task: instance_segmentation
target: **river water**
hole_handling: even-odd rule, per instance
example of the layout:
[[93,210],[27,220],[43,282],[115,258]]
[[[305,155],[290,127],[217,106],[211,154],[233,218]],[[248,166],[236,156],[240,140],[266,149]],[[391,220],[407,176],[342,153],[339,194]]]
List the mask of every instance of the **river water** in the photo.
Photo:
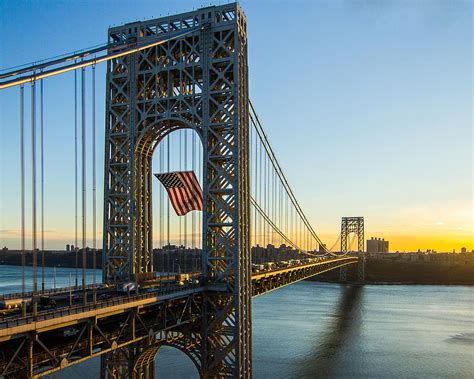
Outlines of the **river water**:
[[[253,300],[253,370],[255,378],[474,378],[474,287],[464,286],[379,285],[354,286],[303,281],[257,298]],[[156,358],[157,374],[160,378],[196,378],[197,374],[190,360],[182,353],[170,348],[163,348]],[[0,266],[0,293],[21,290],[21,268],[10,266]],[[54,378],[98,378],[98,362],[93,360],[69,368],[55,375]],[[57,269],[57,285],[66,285],[69,280],[70,269]],[[47,284],[53,285],[53,270],[46,268]],[[92,281],[92,272],[88,270],[88,278]]]

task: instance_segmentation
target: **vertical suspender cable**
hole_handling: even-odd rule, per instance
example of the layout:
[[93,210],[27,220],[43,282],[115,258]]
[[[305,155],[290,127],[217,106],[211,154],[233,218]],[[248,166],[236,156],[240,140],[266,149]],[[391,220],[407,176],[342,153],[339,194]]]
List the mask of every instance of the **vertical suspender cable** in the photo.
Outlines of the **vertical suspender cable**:
[[85,80],[85,68],[82,68],[81,77],[81,85],[82,89],[81,94],[81,109],[82,113],[81,117],[82,131],[82,145],[81,143],[82,151],[81,157],[82,159],[82,285],[83,289],[84,303],[87,303],[86,282],[87,253],[86,242],[86,118],[86,106],[85,97],[86,93]]
[[92,210],[93,226],[92,224],[93,242],[93,291],[94,303],[96,300],[96,252],[97,248],[96,221],[96,180],[96,95],[95,72],[95,64],[92,67],[92,206],[93,204]]
[[[184,129],[184,169],[186,172],[187,168],[187,142],[188,136],[187,129]],[[187,244],[187,214],[186,214],[183,219],[184,219],[184,244],[186,250]]]
[[[204,159],[203,152],[203,145],[201,140],[196,138],[197,142],[197,151],[196,149],[197,157],[197,166],[198,176],[200,183],[204,183],[203,172]],[[197,247],[203,249],[202,238],[202,214],[206,209],[206,199],[203,198],[203,212],[198,212],[197,219],[197,231],[198,229],[197,236],[198,236],[197,243]],[[198,267],[201,267],[201,254],[198,254],[197,257],[196,268],[196,272]]]
[[[192,171],[195,172],[196,170],[196,134],[194,131],[192,134],[192,149],[191,153],[192,159]],[[192,219],[191,244],[193,250],[195,247],[195,238],[196,218],[196,212],[192,212]]]
[[[263,176],[262,163],[263,159],[262,158],[262,147],[263,146],[259,145],[259,203],[262,207],[262,180]],[[263,227],[262,223],[263,221],[261,217],[259,217],[260,222],[259,223],[259,229],[260,241],[263,247],[263,239],[262,241],[263,235]]]
[[[252,158],[253,140],[252,129],[251,127],[249,134],[249,145],[250,151],[248,159],[250,160],[249,163],[249,181],[250,185],[249,186],[250,192],[249,197],[253,197],[252,189],[253,183],[252,184],[253,178],[253,162]],[[249,234],[250,242],[250,258],[252,249],[251,248],[253,244],[252,225],[253,222],[252,217],[252,213],[250,209],[249,211],[249,217],[250,223],[249,230],[250,236]]]
[[[24,128],[24,87],[22,84],[20,87],[20,155],[21,177],[21,250],[22,272],[22,293],[24,294],[26,290],[25,263],[25,196],[25,154],[24,147],[25,143]],[[27,311],[23,303],[22,308],[23,312]]]
[[77,88],[77,70],[74,71],[74,114],[75,142],[75,213],[75,243],[74,247],[75,259],[75,287],[79,286],[78,285],[78,109]]
[[[159,184],[159,228],[160,234],[159,243],[162,254],[163,253],[164,229],[163,221],[164,201],[163,186]],[[164,144],[160,142],[159,149],[159,172],[163,174],[164,160]]]
[[[254,137],[255,143],[254,155],[255,161],[254,166],[255,170],[254,181],[254,197],[256,200],[257,196],[257,191],[258,179],[257,181],[258,175],[258,156],[257,152],[258,140],[257,136],[255,135],[255,139]],[[257,244],[257,210],[255,206],[254,208],[254,239],[255,237],[254,246],[258,245]],[[255,134],[255,130],[254,133]]]
[[[178,134],[179,142],[179,153],[178,151],[179,157],[179,171],[182,171],[182,130],[179,130]],[[182,244],[182,218],[184,217],[178,217],[179,227],[179,246],[183,245]]]
[[37,237],[36,196],[36,83],[33,81],[31,85],[31,118],[32,160],[32,243],[33,265],[33,292],[36,293],[37,289]]
[[[266,155],[264,152],[263,158],[264,156],[263,167],[263,187],[264,185],[263,192],[263,207],[266,214],[267,212],[267,206],[266,195],[268,187],[267,182],[266,174],[267,170]],[[263,245],[266,250],[267,245],[266,234],[266,222],[267,221],[263,220]]]
[[[276,225],[278,225],[277,222],[277,214],[276,209],[277,211],[276,204],[276,173],[274,169],[272,167],[272,172],[273,182],[272,186],[273,198],[273,220]],[[273,233],[272,231],[274,242],[275,247],[276,245],[277,244],[275,239],[277,236],[274,229],[272,227]]]
[[[170,202],[168,198],[167,205],[167,244],[170,245]],[[168,133],[167,140],[167,171],[169,174],[170,170],[170,136]]]
[[[282,192],[281,181],[279,180],[277,181],[278,185],[278,204],[279,202],[278,209],[278,226],[280,229],[281,230],[285,230],[283,229],[282,220]],[[282,244],[284,243],[282,238],[280,238],[281,245]]]
[[42,283],[41,287],[43,292],[45,289],[45,258],[44,235],[44,122],[43,91],[43,78],[40,81],[40,112],[41,116],[40,121],[40,145],[41,153],[40,151],[41,169],[41,200],[40,198],[41,204],[41,249],[42,271]]
[[[253,192],[255,188],[254,177],[254,173],[255,169],[254,164],[254,153],[253,148],[254,150],[253,140],[254,140],[252,128],[250,130],[250,140],[249,144],[250,150],[249,157],[250,163],[249,168],[250,166],[250,172],[249,176],[250,184],[249,188],[250,188],[250,196],[255,199],[255,193]],[[252,246],[254,246],[255,240],[255,236],[253,232],[253,227],[255,223],[255,218],[254,220],[253,212],[251,206],[249,207],[250,225],[249,229],[250,235],[250,249],[252,254]]]

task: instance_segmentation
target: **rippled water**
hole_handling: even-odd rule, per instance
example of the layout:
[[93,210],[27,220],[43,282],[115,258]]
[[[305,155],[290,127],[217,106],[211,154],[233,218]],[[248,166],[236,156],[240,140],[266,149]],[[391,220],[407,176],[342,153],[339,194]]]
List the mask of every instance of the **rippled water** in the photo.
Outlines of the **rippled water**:
[[[327,377],[348,378],[474,378],[474,287],[462,286],[377,285],[355,286],[309,282],[305,281],[253,299],[253,369],[255,378],[323,378]],[[196,378],[196,371],[184,353],[164,347],[156,359],[157,375],[161,378]],[[54,376],[60,378],[90,378],[98,376],[98,361],[90,361],[70,368]],[[9,283],[13,274],[9,266],[0,266],[0,291],[14,288]],[[68,268],[61,274],[67,284],[69,276]]]

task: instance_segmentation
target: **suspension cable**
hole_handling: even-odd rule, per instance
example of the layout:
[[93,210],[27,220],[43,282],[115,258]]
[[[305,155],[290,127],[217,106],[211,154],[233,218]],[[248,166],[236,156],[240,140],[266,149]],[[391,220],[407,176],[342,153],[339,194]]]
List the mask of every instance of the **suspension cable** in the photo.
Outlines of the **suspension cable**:
[[92,111],[91,109],[92,117],[92,219],[93,257],[93,298],[94,304],[96,301],[96,287],[97,283],[96,278],[96,255],[97,251],[96,216],[97,201],[96,180],[96,70],[95,72],[96,67],[94,64],[92,67]]
[[82,251],[82,281],[84,304],[88,303],[87,302],[86,279],[87,256],[86,235],[86,204],[87,206],[86,199],[86,151],[86,85],[85,87],[86,77],[85,68],[82,68],[81,76],[81,80],[82,92],[81,90],[82,114],[81,120],[82,126],[82,152],[81,156],[82,160]]
[[[21,188],[21,251],[22,273],[22,294],[24,295],[26,291],[25,254],[25,151],[24,147],[25,145],[24,122],[24,87],[22,84],[20,87],[20,154]],[[22,311],[25,312],[26,310],[24,303],[22,306]]]
[[288,244],[300,253],[306,255],[315,256],[315,254],[311,254],[310,252],[307,252],[302,249],[296,244],[287,236],[281,230],[278,226],[274,224],[270,217],[266,214],[264,210],[256,201],[253,197],[250,197],[250,200],[251,204],[262,217],[275,232],[280,235],[280,237],[284,239]]
[[32,242],[33,264],[33,293],[37,293],[37,217],[36,213],[37,209],[36,200],[37,200],[36,193],[36,83],[32,81],[31,86],[31,138],[32,142],[31,146],[32,152]]
[[278,174],[290,198],[297,210],[300,216],[305,224],[309,230],[314,239],[325,249],[326,249],[324,245],[311,226],[304,213],[288,183],[283,171],[280,166],[262,126],[259,119],[254,107],[251,101],[248,101],[252,111],[250,118],[259,136],[262,141],[269,158],[270,158],[274,167]]
[[[196,170],[196,134],[194,131],[192,134],[192,150],[191,154],[192,158],[192,171],[195,172]],[[192,220],[191,243],[193,250],[195,247],[195,237],[196,217],[196,212],[192,212]]]
[[41,196],[40,200],[41,204],[41,250],[42,272],[42,281],[41,290],[44,291],[45,289],[45,257],[44,234],[44,118],[43,95],[43,78],[40,81],[40,150],[41,172],[40,171],[41,179]]
[[75,287],[78,288],[78,110],[77,87],[77,72],[75,69],[74,74],[74,131],[75,135],[74,139],[75,143],[75,192],[75,210],[74,214],[75,224],[75,243],[74,247],[75,261]]
[[[136,44],[125,46],[123,47],[133,47],[117,52],[107,53],[104,55],[87,60],[84,59],[87,54],[81,54],[64,59],[59,60],[56,64],[66,63],[74,59],[75,63],[41,72],[39,75],[34,72],[38,70],[38,66],[29,67],[26,71],[22,69],[21,73],[26,72],[33,72],[33,74],[20,77],[0,82],[0,89],[4,89],[18,85],[39,80],[45,78],[61,74],[83,68],[101,63],[128,55],[163,44],[167,42],[195,32],[203,27],[195,27],[181,33],[177,33],[170,37],[162,39],[160,35],[157,41],[154,37],[151,42],[138,45]],[[2,77],[18,76],[18,72],[14,72],[2,74]],[[82,60],[78,63],[75,61],[80,58]]]
[[[167,244],[170,245],[170,201],[167,201]],[[170,170],[170,134],[168,134],[167,139],[167,172],[171,171]]]

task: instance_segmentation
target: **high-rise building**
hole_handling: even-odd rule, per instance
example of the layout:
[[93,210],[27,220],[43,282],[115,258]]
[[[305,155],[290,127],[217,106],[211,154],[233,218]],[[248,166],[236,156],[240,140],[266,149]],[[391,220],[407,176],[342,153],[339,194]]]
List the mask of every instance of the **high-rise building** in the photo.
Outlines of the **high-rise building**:
[[389,250],[389,241],[385,241],[383,238],[371,237],[371,239],[366,241],[366,245],[367,253],[374,253],[383,252],[387,253]]

